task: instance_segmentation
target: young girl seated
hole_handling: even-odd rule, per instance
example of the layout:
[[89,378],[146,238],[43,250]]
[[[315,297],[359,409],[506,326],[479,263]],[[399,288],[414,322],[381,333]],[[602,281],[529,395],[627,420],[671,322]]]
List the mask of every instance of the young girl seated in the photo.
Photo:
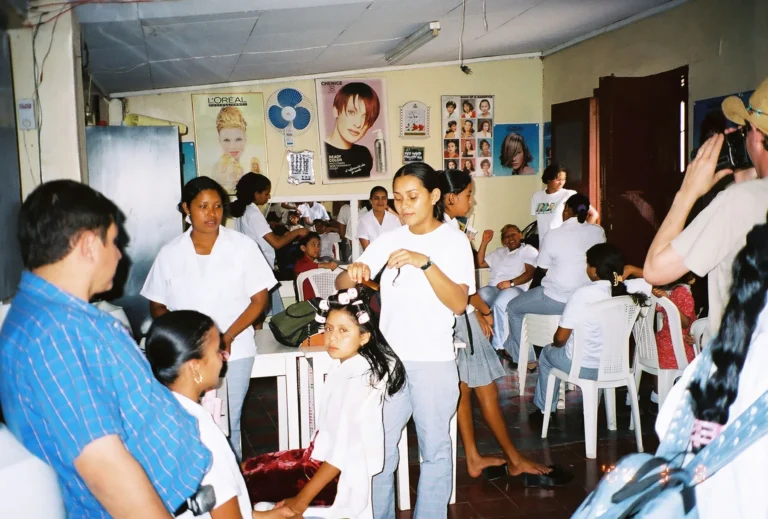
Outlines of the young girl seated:
[[[206,519],[233,519],[299,517],[286,511],[253,512],[247,488],[234,454],[226,438],[208,411],[200,405],[200,396],[217,385],[229,355],[223,347],[221,333],[210,317],[192,310],[170,311],[155,320],[149,330],[146,342],[146,355],[155,377],[172,392],[181,404],[198,422],[201,441],[212,452],[212,464],[201,485],[211,485],[215,493],[216,503],[210,513],[197,516]],[[188,511],[178,517],[193,518],[192,512]]]
[[[695,280],[695,276],[690,272],[670,285],[658,288],[654,287],[652,294],[658,298],[666,297],[672,301],[679,310],[685,350],[688,363],[694,359],[694,352],[690,335],[690,327],[696,318],[695,309],[695,302],[691,290],[691,286]],[[661,317],[657,321],[658,325],[655,336],[658,354],[659,368],[664,369],[674,369],[678,368],[673,346],[667,314],[663,308],[657,305],[656,312]]]
[[[288,451],[260,456],[247,461],[242,465],[253,502],[277,502],[276,509],[287,508],[299,515],[304,514],[310,505],[331,504],[326,508],[307,512],[314,517],[369,519],[373,517],[371,489],[372,476],[382,471],[384,460],[383,404],[385,396],[391,396],[401,389],[405,381],[404,367],[378,330],[372,313],[356,288],[341,291],[320,303],[321,312],[316,319],[324,326],[325,344],[329,355],[341,363],[329,373],[326,381],[324,401],[319,414],[314,440],[308,449]],[[338,477],[335,494],[326,487]],[[324,489],[325,495],[319,504],[316,499]]]
[[[574,343],[573,329],[589,317],[590,305],[616,296],[630,295],[637,304],[644,305],[648,297],[641,292],[629,294],[622,276],[625,266],[622,253],[614,245],[603,243],[592,246],[586,253],[586,273],[592,283],[577,289],[568,299],[552,343],[544,348],[539,359],[539,373],[533,402],[539,410],[535,411],[530,418],[535,421],[543,417],[548,379],[553,367],[567,373],[571,368]],[[587,326],[585,330],[586,342],[581,365],[580,378],[597,380],[602,344],[599,331],[592,326]],[[556,378],[551,409],[556,409],[560,380]]]
[[[301,273],[320,268],[325,269],[334,270],[339,266],[335,261],[319,262],[321,246],[321,242],[319,234],[315,232],[311,232],[299,240],[300,247],[302,255],[296,262],[293,269],[295,280]],[[304,295],[304,300],[308,300],[316,296],[309,280],[305,280],[301,289]]]

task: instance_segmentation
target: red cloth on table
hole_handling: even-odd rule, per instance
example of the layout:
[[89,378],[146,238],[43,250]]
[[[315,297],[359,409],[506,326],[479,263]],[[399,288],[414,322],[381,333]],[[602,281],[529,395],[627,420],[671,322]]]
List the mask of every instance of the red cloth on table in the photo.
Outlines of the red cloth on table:
[[[297,260],[294,266],[294,278],[296,279],[301,274],[305,272],[319,268],[317,263],[305,254],[301,258]],[[314,291],[308,279],[303,282],[303,286],[297,288],[302,291],[305,301],[315,297]]]
[[[655,334],[658,354],[659,366],[662,369],[677,369],[678,367],[674,351],[667,314],[661,307],[657,305],[656,311],[662,315],[662,329]],[[668,297],[675,305],[678,309],[681,315],[687,316],[692,324],[695,319],[695,302],[690,290],[687,286],[678,285],[669,293]],[[694,358],[694,351],[692,345],[684,344],[686,356],[690,363]],[[684,336],[690,333],[690,326],[682,330]]]

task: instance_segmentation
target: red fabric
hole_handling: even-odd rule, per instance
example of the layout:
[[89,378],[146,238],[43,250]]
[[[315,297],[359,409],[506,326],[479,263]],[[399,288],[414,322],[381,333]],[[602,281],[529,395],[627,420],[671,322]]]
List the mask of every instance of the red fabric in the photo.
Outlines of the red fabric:
[[[243,474],[252,504],[260,502],[271,502],[276,503],[288,498],[295,497],[317,472],[322,462],[311,459],[313,445],[306,449],[299,449],[282,451],[260,455],[245,461],[243,465]],[[311,506],[332,506],[337,492],[338,476],[311,501]]]
[[[301,274],[308,271],[313,270],[318,268],[318,264],[305,254],[298,260],[297,260],[294,266],[294,280]],[[315,294],[309,280],[305,280],[301,289],[304,296],[305,301],[315,297]]]
[[[663,323],[662,329],[655,334],[657,346],[659,363],[660,368],[665,369],[678,369],[677,362],[674,352],[670,330],[666,313],[661,307],[657,305],[656,311],[662,315]],[[676,305],[682,317],[684,315],[688,317],[691,324],[695,319],[695,302],[690,290],[684,286],[677,286],[669,293],[668,298]],[[692,345],[684,344],[687,359],[690,363],[694,358],[694,353]],[[683,329],[683,335],[690,334],[690,326]]]

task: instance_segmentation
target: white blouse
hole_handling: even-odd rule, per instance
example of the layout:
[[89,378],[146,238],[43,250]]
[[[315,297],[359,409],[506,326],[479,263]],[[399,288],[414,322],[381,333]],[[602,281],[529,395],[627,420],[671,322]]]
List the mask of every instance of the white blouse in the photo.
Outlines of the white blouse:
[[381,225],[377,220],[373,211],[369,211],[365,215],[361,216],[358,224],[357,239],[365,239],[372,242],[382,234],[398,228],[402,225],[398,217],[386,210]]

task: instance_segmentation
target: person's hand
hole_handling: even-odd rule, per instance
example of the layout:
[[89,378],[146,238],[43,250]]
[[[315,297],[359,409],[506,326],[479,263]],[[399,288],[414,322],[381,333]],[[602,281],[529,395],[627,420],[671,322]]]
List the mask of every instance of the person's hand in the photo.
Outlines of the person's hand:
[[224,333],[222,337],[222,342],[224,346],[224,348],[227,352],[231,353],[231,345],[233,341],[233,336],[229,333]]
[[371,273],[370,268],[366,264],[357,262],[350,264],[347,268],[347,273],[350,280],[357,284],[363,283],[365,281],[369,281],[371,278]]
[[276,504],[274,508],[286,508],[290,510],[299,516],[305,512],[308,506],[300,501],[295,497],[291,497],[293,498],[288,498]]
[[305,237],[311,231],[307,228],[305,227],[301,227],[303,228],[297,229],[294,231],[298,237]]
[[429,258],[425,255],[403,249],[399,249],[391,254],[387,263],[387,267],[392,268],[400,268],[406,265],[411,265],[415,267],[420,268],[427,264]]
[[683,340],[685,344],[693,346],[695,343],[695,338],[693,335],[689,334],[683,334]]
[[491,325],[486,321],[485,316],[479,314],[477,320],[480,325],[482,333],[486,338],[490,340],[493,334],[493,330]]
[[330,270],[336,270],[337,267],[338,269],[338,263],[334,261],[330,261],[330,262],[325,263],[326,268],[327,268]]
[[655,287],[652,289],[652,293],[656,298],[668,297],[668,296],[667,292],[660,288]]
[[506,289],[511,288],[511,282],[510,280],[506,280],[498,283],[497,283],[496,287],[501,290],[505,290]]
[[302,514],[298,514],[288,507],[282,507],[267,511],[252,511],[252,519],[270,519],[293,518],[300,518]]
[[734,172],[729,169],[725,169],[715,172],[715,168],[717,164],[718,157],[723,144],[724,134],[716,134],[706,141],[699,149],[695,158],[688,166],[679,192],[684,193],[695,199],[697,199],[710,191],[714,185],[726,176]]
[[493,239],[494,233],[492,230],[484,230],[482,235],[481,242],[486,244],[490,242]]

